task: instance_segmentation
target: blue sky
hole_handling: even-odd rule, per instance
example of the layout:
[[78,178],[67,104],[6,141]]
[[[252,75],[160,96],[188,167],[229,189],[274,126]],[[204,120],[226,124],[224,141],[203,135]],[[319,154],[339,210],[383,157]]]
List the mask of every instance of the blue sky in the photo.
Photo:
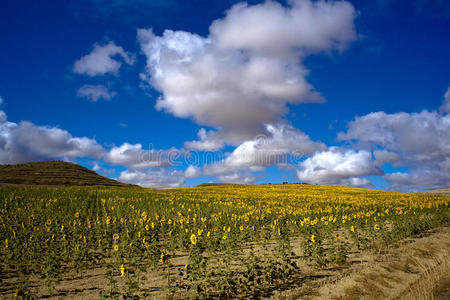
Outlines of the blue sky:
[[448,71],[450,67],[450,4],[446,1],[251,1],[244,3],[237,1],[120,1],[93,0],[71,1],[6,1],[0,3],[0,110],[0,163],[9,163],[61,159],[79,163],[109,177],[150,187],[190,186],[207,181],[250,183],[299,182],[346,185],[405,191],[445,187],[450,185],[450,80]]

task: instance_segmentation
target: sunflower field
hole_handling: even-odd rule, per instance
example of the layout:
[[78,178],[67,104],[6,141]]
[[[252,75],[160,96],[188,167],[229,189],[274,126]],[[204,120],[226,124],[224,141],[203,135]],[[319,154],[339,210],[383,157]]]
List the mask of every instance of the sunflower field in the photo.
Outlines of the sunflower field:
[[402,239],[420,234],[430,229],[449,222],[449,196],[398,193],[343,187],[295,184],[283,185],[231,185],[159,190],[136,188],[69,187],[61,188],[15,187],[0,187],[0,282],[3,287],[1,296],[30,298],[39,297],[36,282],[44,284],[48,295],[61,295],[57,285],[64,278],[82,276],[91,270],[98,270],[106,280],[98,289],[98,298],[151,298],[156,294],[164,298],[228,298],[238,296],[253,297],[264,294],[268,289],[288,283],[304,270],[299,265],[299,260],[311,268],[318,270],[346,263],[350,255],[356,251],[371,251],[382,248]]

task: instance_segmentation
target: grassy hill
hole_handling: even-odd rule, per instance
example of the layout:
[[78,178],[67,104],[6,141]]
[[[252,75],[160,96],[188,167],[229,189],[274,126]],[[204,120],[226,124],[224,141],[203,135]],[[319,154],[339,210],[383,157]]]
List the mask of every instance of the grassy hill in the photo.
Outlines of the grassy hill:
[[68,162],[56,161],[50,161],[48,162],[36,162],[8,165],[0,165],[0,184],[42,185],[69,186],[77,185],[78,186],[92,186],[96,185],[111,186],[132,186],[103,176],[102,176],[91,170],[76,164]]
[[442,188],[444,189],[440,189],[425,191],[419,193],[432,194],[446,195],[450,196],[450,188]]
[[242,184],[226,183],[202,183],[196,186],[197,187],[208,187],[219,186],[223,186],[240,185],[244,185]]

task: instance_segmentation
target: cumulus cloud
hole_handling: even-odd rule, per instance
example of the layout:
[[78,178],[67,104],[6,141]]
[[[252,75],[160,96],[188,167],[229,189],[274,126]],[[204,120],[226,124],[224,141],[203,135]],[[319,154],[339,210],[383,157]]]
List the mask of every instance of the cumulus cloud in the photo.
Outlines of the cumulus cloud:
[[375,157],[376,161],[377,164],[381,166],[382,165],[386,163],[393,163],[398,162],[401,160],[401,156],[398,153],[392,152],[385,150],[374,150],[373,153]]
[[256,181],[256,177],[255,175],[250,173],[236,172],[232,172],[232,173],[221,175],[217,177],[220,182],[232,183],[241,184],[250,184]]
[[449,87],[446,92],[444,96],[444,102],[440,108],[440,111],[443,113],[449,114],[450,112],[450,87]]
[[437,189],[449,186],[450,180],[450,166],[449,168],[450,158],[446,162],[447,166],[443,168],[434,168],[425,166],[425,167],[414,168],[408,172],[396,172],[384,175],[384,179],[390,183],[390,188],[394,190],[411,191],[416,191],[420,189],[427,189],[425,190]]
[[293,165],[300,159],[326,149],[325,143],[311,141],[310,137],[297,129],[287,124],[266,124],[265,130],[269,135],[260,135],[250,140],[244,142],[220,161],[204,166],[203,169],[204,174],[215,176],[221,181],[226,182],[245,183],[255,182],[256,178],[253,172],[263,171],[265,167],[274,166],[284,167]]
[[96,172],[98,172],[102,170],[102,169],[98,163],[96,162],[95,162],[93,167],[92,170]]
[[352,5],[346,2],[328,2],[292,1],[292,6],[286,8],[276,2],[268,1],[263,4],[251,6],[244,4],[239,4],[231,8],[223,19],[217,20],[211,25],[209,37],[203,37],[189,32],[166,30],[162,36],[155,35],[151,29],[138,29],[138,38],[143,52],[147,58],[146,75],[142,77],[163,94],[157,101],[156,107],[183,118],[191,118],[199,124],[216,128],[221,138],[228,143],[238,144],[264,132],[264,124],[277,122],[288,110],[287,105],[309,102],[323,102],[324,100],[305,79],[309,71],[299,62],[299,57],[318,52],[344,49],[356,36],[353,21],[355,17],[355,11]]
[[218,137],[216,132],[214,131],[207,131],[203,128],[201,128],[198,132],[197,136],[199,140],[195,141],[189,141],[184,143],[184,147],[190,150],[205,151],[217,151],[223,148],[224,146],[224,142]]
[[430,112],[425,110],[418,113],[403,113],[388,114],[384,112],[376,112],[360,117],[349,123],[347,132],[341,132],[338,136],[339,140],[355,142],[357,147],[367,150],[377,149],[374,153],[377,160],[381,157],[381,161],[390,162],[395,162],[394,166],[404,166],[409,168],[408,173],[396,173],[384,176],[386,180],[391,184],[391,188],[399,190],[405,189],[410,190],[413,186],[417,190],[423,188],[431,187],[435,188],[448,186],[450,182],[447,175],[450,171],[450,114],[442,115],[434,111]]
[[152,188],[175,188],[183,186],[185,182],[184,172],[175,170],[161,169],[151,169],[146,171],[134,170],[126,170],[120,173],[119,180],[123,182],[140,185],[140,186]]
[[115,173],[115,170],[113,169],[102,168],[98,163],[99,162],[94,162],[94,167],[93,165],[92,170],[96,172],[105,176],[110,175]]
[[224,164],[231,167],[240,166],[254,166],[265,167],[273,165],[282,165],[290,163],[295,159],[302,157],[308,156],[318,151],[325,150],[326,146],[322,143],[312,141],[309,136],[297,129],[289,125],[281,124],[273,125],[269,123],[266,127],[266,131],[270,135],[260,135],[252,140],[246,141],[240,145],[224,160]]
[[88,54],[82,57],[74,63],[73,72],[80,74],[86,74],[89,76],[96,76],[103,75],[109,73],[117,75],[122,63],[119,57],[126,63],[130,65],[134,64],[134,56],[124,51],[123,47],[117,46],[114,42],[110,42],[103,46],[95,43],[93,50]]
[[186,169],[184,173],[186,178],[196,178],[201,176],[201,170],[200,168],[193,165],[189,165]]
[[73,137],[69,132],[55,127],[45,126],[39,126],[27,121],[23,121],[19,123],[8,122],[5,112],[1,111],[0,114],[0,163],[8,164],[57,159],[72,159],[80,157],[101,158],[104,154],[104,148],[93,139],[85,137]]
[[[121,173],[119,180],[148,187],[178,187],[183,185],[185,177],[196,177],[201,175],[201,171],[198,167],[190,166],[185,172],[181,171],[168,170],[176,161],[185,155],[184,151],[173,148],[168,150],[144,150],[140,144],[131,144],[125,143],[120,146],[114,146],[107,150],[94,139],[83,137],[74,137],[67,131],[56,127],[44,126],[38,126],[25,120],[19,123],[9,122],[4,111],[0,111],[0,164],[9,164],[60,159],[67,160],[82,158],[97,159],[104,162],[131,168]],[[96,160],[92,169],[107,175],[115,172],[114,169],[104,169]],[[139,170],[146,167],[145,171]]]
[[321,184],[345,185],[362,187],[371,185],[368,179],[360,177],[365,176],[382,175],[383,171],[378,167],[372,157],[371,153],[367,151],[343,150],[336,147],[332,147],[327,151],[317,153],[299,164],[299,168],[297,171],[298,178],[308,183]]
[[108,100],[109,100],[114,96],[117,94],[113,91],[109,91],[109,89],[103,85],[83,85],[82,87],[78,89],[77,93],[78,97],[82,97],[92,100],[90,101],[96,102],[101,99]]
[[184,152],[174,148],[167,150],[144,150],[141,144],[134,144],[124,143],[121,145],[112,147],[104,157],[105,161],[113,164],[126,166],[134,168],[144,168],[167,167],[172,166],[176,159],[180,159],[184,154]]
[[211,26],[210,30],[212,38],[216,40],[219,48],[249,50],[271,56],[285,56],[295,59],[295,54],[304,54],[333,49],[344,50],[350,42],[356,38],[353,22],[355,15],[354,7],[349,2],[341,1],[337,2],[313,1],[291,1],[293,7],[287,8],[276,2],[268,1],[262,4],[250,6],[246,3],[240,3],[232,7],[225,18],[214,22]]
[[450,155],[450,115],[441,115],[436,112],[423,111],[419,113],[401,113],[389,114],[382,112],[371,113],[362,117],[358,117],[353,121],[348,124],[348,129],[346,133],[341,132],[337,137],[341,140],[348,140],[357,142],[359,147],[370,149],[380,146],[390,151],[401,153],[402,161],[406,164],[411,162],[420,163],[443,161]]
[[7,122],[7,116],[5,112],[0,110],[0,124],[2,125],[9,124],[13,125],[12,124],[16,125],[15,123]]

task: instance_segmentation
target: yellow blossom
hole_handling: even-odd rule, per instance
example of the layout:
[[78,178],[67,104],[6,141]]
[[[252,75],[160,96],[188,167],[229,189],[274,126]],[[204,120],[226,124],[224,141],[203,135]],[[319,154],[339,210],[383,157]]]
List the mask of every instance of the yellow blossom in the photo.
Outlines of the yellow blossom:
[[197,243],[197,238],[195,234],[193,234],[190,236],[190,240],[193,245],[196,245]]

